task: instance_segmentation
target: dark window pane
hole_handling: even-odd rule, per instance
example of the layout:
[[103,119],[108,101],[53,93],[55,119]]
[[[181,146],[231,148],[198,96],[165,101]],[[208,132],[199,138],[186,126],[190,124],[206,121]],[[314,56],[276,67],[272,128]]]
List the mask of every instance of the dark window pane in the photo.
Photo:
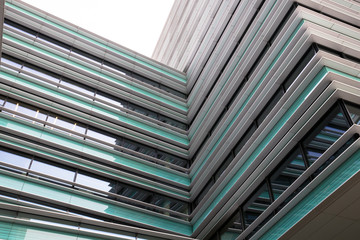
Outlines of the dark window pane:
[[271,201],[268,188],[267,187],[266,182],[264,182],[258,190],[251,196],[249,200],[246,201],[243,207],[244,219],[245,223],[245,227],[247,227],[261,215],[268,207],[271,203]]
[[270,177],[271,186],[273,194],[275,200],[298,178],[306,169],[305,165],[304,160],[299,147],[297,147],[291,151],[291,154],[286,157],[280,165],[280,166],[276,167],[276,170]]
[[186,160],[175,156],[161,151],[158,151],[158,153],[157,158],[162,160],[179,166],[186,167],[188,163],[188,161]]
[[209,191],[211,188],[215,183],[214,179],[212,178],[211,178],[204,187],[201,191],[197,198],[194,201],[195,206],[197,206]]
[[236,156],[239,151],[240,153],[240,151],[242,148],[246,143],[255,131],[257,129],[254,123],[248,128],[248,129],[244,135],[237,144],[234,148],[235,156]]
[[356,134],[342,146],[331,156],[314,172],[313,176],[315,177],[318,175],[328,166],[341,154],[356,140],[357,140],[359,136]]
[[316,53],[316,52],[313,46],[311,46],[300,60],[292,70],[291,72],[286,79],[283,84],[285,88],[286,91],[291,86],[294,81],[302,71],[312,58]]
[[131,75],[131,72],[127,70],[126,69],[116,65],[107,61],[104,61],[103,66],[106,68],[104,69],[109,68],[114,71],[122,75]]
[[305,150],[306,155],[310,165],[320,157],[349,127],[346,119],[343,113],[342,113],[338,104],[337,104],[326,114],[324,119],[317,123],[315,128],[311,130],[309,136],[307,136],[303,142]]
[[345,104],[347,109],[354,124],[360,124],[360,107],[354,104],[348,103]]
[[257,120],[257,124],[260,125],[264,120],[270,112],[279,101],[284,94],[284,92],[282,88],[280,87],[275,93],[272,97],[269,102],[267,102],[265,107],[259,115],[256,120]]
[[119,191],[118,194],[126,197],[138,200],[144,202],[150,202],[151,198],[152,198],[152,194],[149,192],[133,187],[123,184],[120,183]]
[[33,38],[34,37],[36,36],[37,32],[28,28],[18,24],[10,20],[6,19],[5,18],[4,25],[5,26],[9,28],[13,29],[23,34]]
[[65,51],[66,52],[70,50],[70,46],[54,39],[44,35],[40,33],[39,32],[38,39],[39,39],[44,42],[48,45],[50,45],[56,49]]
[[6,97],[5,99],[5,97],[0,95],[0,107],[2,107],[4,105]]
[[93,63],[100,64],[102,63],[102,59],[99,58],[93,55],[87,53],[81,50],[77,49],[73,49],[71,53],[71,55],[77,56],[78,57],[82,59]]
[[237,212],[229,221],[220,231],[220,239],[223,240],[235,240],[242,232],[242,222],[241,217],[239,212]]
[[226,159],[221,165],[216,172],[214,176],[215,178],[215,180],[217,180],[229,165],[233,159],[234,157],[232,153],[230,153],[227,157]]

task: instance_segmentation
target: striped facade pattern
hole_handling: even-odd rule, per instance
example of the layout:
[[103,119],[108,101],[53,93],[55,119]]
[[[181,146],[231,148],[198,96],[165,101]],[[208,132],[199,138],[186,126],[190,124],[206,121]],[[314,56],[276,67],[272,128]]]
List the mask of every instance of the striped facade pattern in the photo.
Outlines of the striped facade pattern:
[[262,0],[192,0],[175,2],[153,55],[153,60],[17,0],[3,1],[0,88],[0,239],[245,239],[288,239],[299,222],[349,181],[359,182],[360,158],[360,90],[360,2],[348,0],[300,0],[296,1]]

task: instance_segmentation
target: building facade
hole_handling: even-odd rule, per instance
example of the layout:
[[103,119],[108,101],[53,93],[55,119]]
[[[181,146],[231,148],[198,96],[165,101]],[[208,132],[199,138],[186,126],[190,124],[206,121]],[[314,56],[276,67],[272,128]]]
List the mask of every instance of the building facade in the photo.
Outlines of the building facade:
[[301,0],[295,1],[257,0],[202,0],[176,1],[151,59],[69,23],[20,1],[8,0],[2,2],[0,100],[0,239],[268,239],[351,239],[359,234],[360,178],[360,90],[360,2],[348,0]]

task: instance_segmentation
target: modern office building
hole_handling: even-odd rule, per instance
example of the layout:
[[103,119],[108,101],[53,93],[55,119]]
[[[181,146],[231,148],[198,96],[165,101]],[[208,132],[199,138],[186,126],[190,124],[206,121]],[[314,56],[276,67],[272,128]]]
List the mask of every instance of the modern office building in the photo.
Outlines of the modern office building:
[[360,232],[360,28],[360,2],[349,0],[187,0],[176,0],[151,59],[17,0],[1,0],[0,141],[0,239],[75,239],[178,239],[356,239]]

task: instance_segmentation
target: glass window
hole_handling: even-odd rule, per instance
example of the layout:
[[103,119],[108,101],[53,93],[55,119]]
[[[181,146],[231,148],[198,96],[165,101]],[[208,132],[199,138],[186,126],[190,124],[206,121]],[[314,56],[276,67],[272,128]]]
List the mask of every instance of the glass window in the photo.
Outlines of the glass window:
[[178,166],[185,167],[188,165],[188,161],[179,157],[166,153],[162,151],[157,151],[157,158],[167,162],[169,162]]
[[156,195],[155,195],[152,200],[151,203],[155,205],[163,208],[170,209],[171,205],[171,201],[167,198],[162,196]]
[[70,46],[54,39],[40,33],[38,35],[38,39],[39,39],[44,42],[48,45],[50,45],[56,49],[65,51],[66,52],[70,51]]
[[19,60],[10,56],[3,54],[1,60],[1,62],[12,66],[16,68],[20,69],[22,65],[22,61]]
[[[50,113],[47,119],[47,122],[66,129],[69,130],[75,131],[79,133],[84,134],[86,129],[85,125],[78,123],[73,120],[59,116],[56,115],[52,113]],[[50,126],[47,126],[47,127],[52,129],[57,127]],[[69,133],[67,131],[58,129],[56,130],[67,132],[65,133]]]
[[133,233],[122,231],[111,229],[106,228],[93,225],[86,224],[84,223],[80,223],[80,230],[84,230],[89,232],[93,232],[93,233],[116,237],[116,239],[133,240],[137,240],[140,239],[135,237],[135,233]]
[[166,240],[162,238],[149,236],[138,234],[136,239],[139,240]]
[[86,133],[87,136],[95,138],[95,140],[106,142],[112,144],[116,144],[117,142],[117,137],[108,133],[102,131],[98,129],[95,129],[91,127],[90,126]]
[[286,157],[280,165],[276,167],[276,171],[270,175],[270,180],[273,196],[275,200],[295,181],[306,169],[304,160],[299,146],[291,151],[291,154]]
[[152,198],[152,194],[149,192],[136,188],[123,184],[120,183],[120,186],[118,194],[119,194],[126,197],[138,200],[144,202],[150,202],[150,201]]
[[303,56],[293,69],[286,79],[283,84],[286,91],[291,86],[294,81],[302,71],[312,58],[315,56],[316,52],[313,46],[311,46]]
[[19,104],[18,102],[12,99],[8,99],[5,103],[4,108],[10,110],[17,111]]
[[119,99],[103,92],[99,91],[96,93],[95,100],[95,101],[102,100],[99,102],[102,102],[109,103],[121,108],[125,107],[126,103],[126,101]]
[[82,59],[89,61],[93,63],[100,64],[102,63],[102,59],[99,58],[95,56],[78,49],[74,49],[76,48],[72,49],[72,50],[71,54],[77,56]]
[[187,124],[182,123],[167,117],[163,116],[164,115],[159,115],[158,118],[158,120],[165,123],[178,128],[185,130],[189,129],[188,128]]
[[236,145],[234,148],[234,149],[235,157],[239,151],[240,153],[240,151],[242,148],[246,143],[255,131],[257,129],[255,124],[253,123],[248,129],[244,135]]
[[[4,108],[7,109],[24,114],[31,117],[36,118],[40,120],[45,121],[47,116],[47,113],[44,111],[36,108],[27,104],[22,103],[18,102],[17,101],[12,99],[8,99],[5,104]],[[4,112],[10,115],[16,116],[22,119],[33,122],[33,123],[42,124],[42,123],[34,121],[24,117],[21,117],[17,115],[14,113],[7,113],[5,110]]]
[[215,180],[217,180],[229,165],[233,159],[234,157],[232,152],[230,152],[230,153],[225,160],[218,169],[215,173],[214,176]]
[[186,99],[187,96],[185,96],[187,95],[178,91],[168,87],[161,84],[160,85],[159,87],[167,92],[179,97],[184,98],[182,99]]
[[260,187],[250,198],[244,205],[243,208],[245,227],[246,228],[262,214],[268,207],[271,203],[271,198],[265,181]]
[[310,165],[315,161],[348,129],[348,123],[344,115],[340,109],[338,102],[326,115],[325,113],[325,118],[317,124],[315,128],[311,130],[309,136],[306,137],[303,142],[307,159]]
[[[28,168],[31,161],[31,156],[20,153],[16,151],[0,147],[0,162],[3,162],[15,166],[27,169]],[[13,168],[3,167],[7,169],[11,169]],[[15,170],[19,172],[25,172],[23,171]]]
[[[19,112],[28,116],[39,119],[40,120],[45,121],[47,116],[47,113],[32,106],[26,104],[20,103],[17,109],[17,112]],[[35,123],[35,121],[30,120],[26,118],[22,118],[24,119],[32,122]],[[41,124],[43,123],[36,122],[36,123]]]
[[66,78],[67,79],[61,79],[59,88],[62,89],[69,90],[67,89],[74,90],[72,92],[80,94],[82,96],[85,94],[92,97],[94,96],[94,89],[85,85],[76,82]]
[[279,101],[284,94],[282,87],[279,87],[279,88],[272,97],[266,104],[265,107],[258,116],[256,120],[258,125],[259,126],[264,120],[270,112],[275,106]]
[[156,158],[157,157],[157,153],[156,153],[155,149],[151,148],[141,144],[137,144],[139,145],[138,153],[139,152],[146,155]]
[[173,212],[174,211],[182,213],[188,214],[188,204],[186,203],[174,200],[172,200],[172,202],[170,206],[170,208]]
[[132,141],[127,139],[123,139],[122,143],[121,145],[126,148],[129,149],[133,150],[134,151],[138,151],[139,149],[139,145],[136,143]]
[[134,73],[133,72],[132,77],[138,80],[140,80],[140,81],[155,87],[158,88],[160,87],[160,84],[154,81],[144,77],[138,74]]
[[[49,72],[45,70],[31,65],[27,63],[25,63],[23,67],[23,70],[28,72],[32,74],[46,79],[54,83],[58,83],[59,81],[59,76]],[[28,75],[25,73],[21,73],[26,75]]]
[[131,72],[127,70],[126,69],[111,63],[107,61],[104,61],[103,66],[111,69],[112,70],[113,70],[122,75],[131,75]]
[[347,109],[354,124],[360,124],[360,107],[356,105],[349,103],[345,103]]
[[10,28],[19,32],[32,38],[36,36],[37,32],[28,28],[18,24],[10,20],[6,19],[5,18],[4,25],[4,26]]
[[314,172],[313,176],[315,177],[318,175],[328,166],[340,155],[354,142],[359,138],[358,134],[356,134],[342,146],[331,156]]
[[5,99],[5,97],[0,95],[0,107],[2,107],[4,105],[6,97]]
[[235,240],[242,232],[242,222],[240,212],[237,212],[229,221],[225,226],[224,228],[220,230],[220,239],[223,240]]
[[[41,160],[37,159],[35,159],[32,163],[30,169],[34,171],[58,178],[68,181],[74,181],[75,171],[75,169],[70,168],[64,165],[62,165],[52,162],[49,161],[45,162]],[[53,182],[54,180],[49,179]],[[47,179],[49,178],[45,178],[43,179]],[[30,174],[33,175],[35,174]]]
[[116,182],[109,179],[98,176],[94,174],[87,173],[80,171],[79,172],[76,177],[76,183],[80,184],[96,189],[107,192],[116,193],[117,193],[117,186]]
[[213,178],[210,178],[206,185],[204,187],[201,191],[197,198],[194,200],[194,204],[197,206],[209,191],[211,188],[215,183],[215,182]]

